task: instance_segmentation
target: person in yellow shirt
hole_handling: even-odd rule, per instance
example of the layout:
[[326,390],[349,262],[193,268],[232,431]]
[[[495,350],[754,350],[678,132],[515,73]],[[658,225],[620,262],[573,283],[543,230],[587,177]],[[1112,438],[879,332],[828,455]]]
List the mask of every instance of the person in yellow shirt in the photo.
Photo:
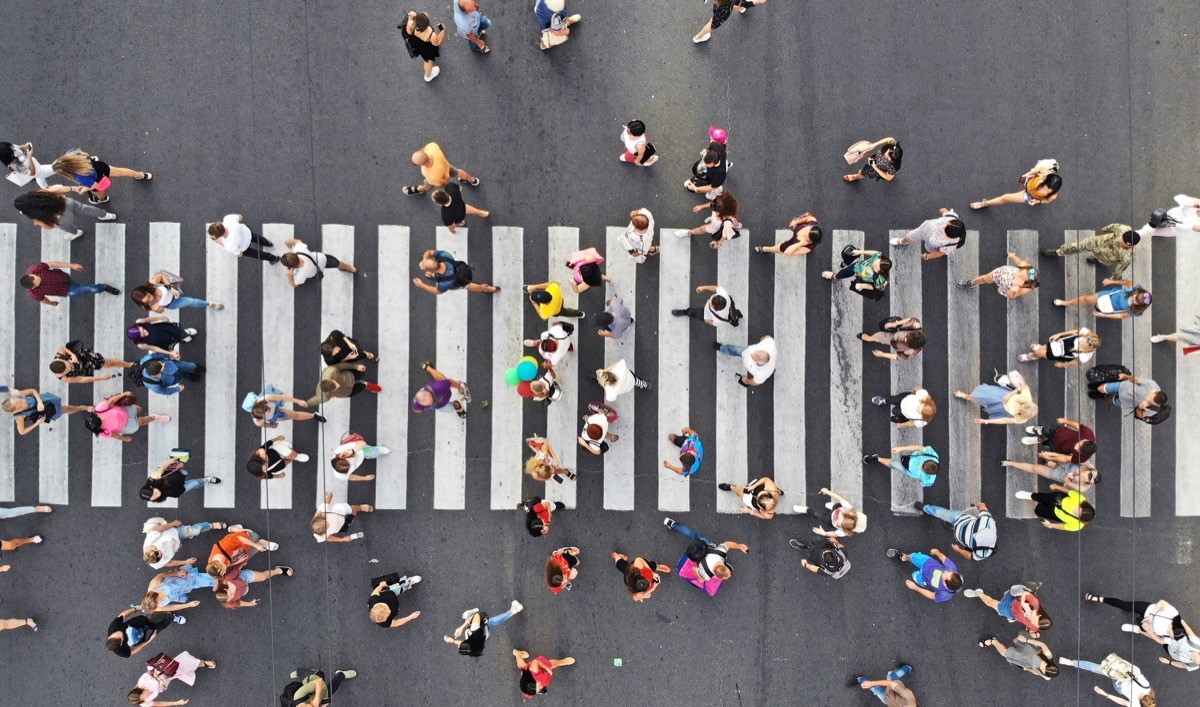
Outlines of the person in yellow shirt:
[[1016,491],[1015,498],[1032,501],[1036,504],[1034,514],[1041,519],[1044,526],[1052,529],[1070,531],[1078,531],[1095,518],[1095,509],[1085,496],[1077,491],[1052,482],[1049,493],[1034,493],[1027,491]]
[[523,289],[529,296],[529,300],[542,320],[548,320],[553,317],[566,317],[583,318],[586,314],[580,310],[564,307],[562,288],[557,282],[550,281],[544,283],[528,285]]
[[481,181],[463,169],[457,168],[450,164],[441,147],[435,142],[431,142],[412,154],[412,163],[420,168],[424,179],[423,184],[403,187],[403,193],[410,195],[424,193],[433,188],[446,186],[451,178],[457,179],[460,183],[478,187]]

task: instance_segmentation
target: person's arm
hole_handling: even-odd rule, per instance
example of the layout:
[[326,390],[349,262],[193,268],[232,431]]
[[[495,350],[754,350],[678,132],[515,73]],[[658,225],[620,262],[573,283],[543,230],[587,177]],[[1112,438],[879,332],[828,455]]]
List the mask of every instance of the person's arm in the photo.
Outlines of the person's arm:
[[[896,428],[910,428],[916,426],[916,421],[909,420],[905,422],[896,424]],[[977,419],[976,422],[981,422],[981,420]]]
[[1024,259],[1014,252],[1008,252],[1008,257],[1013,263],[1015,265],[1020,268],[1025,268],[1031,265],[1028,261]]
[[912,580],[910,579],[906,581],[906,586],[911,590],[930,600],[936,600],[936,596],[935,593],[919,586]]
[[803,567],[813,573],[819,573],[820,567],[811,563],[806,559],[801,560],[802,567]]
[[527,285],[525,288],[527,292],[544,289],[550,286],[554,281],[548,281],[543,283],[533,284]]
[[967,550],[956,542],[951,544],[952,551],[964,559],[973,559],[973,553]]
[[925,253],[921,255],[922,259],[927,261],[946,257],[946,255],[943,251],[939,249],[929,253]]
[[58,306],[59,303],[55,300],[48,296],[43,295],[42,299],[40,301],[41,304],[49,306]]
[[435,46],[440,46],[443,42],[446,36],[446,30],[443,23],[439,23],[437,32],[431,32],[430,42]]
[[168,321],[168,318],[164,316],[151,316],[137,319],[135,323],[143,324],[156,323],[166,321]]
[[875,357],[892,360],[900,360],[899,356],[895,353],[887,352],[879,350],[872,350],[871,354],[875,356]]
[[298,286],[294,278],[294,271],[289,268],[285,268],[284,273],[287,280],[292,288],[297,288]]
[[1045,461],[1050,462],[1054,465],[1070,462],[1071,456],[1051,451],[1046,450],[1038,453],[1038,456]]
[[1119,705],[1123,705],[1129,707],[1130,702],[1124,698],[1108,693],[1097,685],[1094,689],[1095,693]]
[[706,285],[702,286],[698,286],[695,291],[698,293],[709,292],[716,292],[718,288],[716,285]]
[[157,700],[151,703],[151,707],[175,707],[188,704],[189,700],[187,698],[175,701],[159,701]]
[[938,549],[936,548],[932,548],[929,554],[933,557],[939,560],[944,562],[948,560],[947,556]]
[[33,423],[29,423],[26,417],[22,415],[18,415],[14,420],[18,434],[23,436],[31,432],[40,426],[44,422],[44,418],[38,417]]
[[413,284],[424,291],[437,296],[442,293],[434,286],[429,285],[425,283],[419,278],[413,278]]
[[925,447],[922,445],[906,445],[908,446],[893,447],[891,451],[893,455],[907,452],[922,451]]
[[150,638],[136,646],[130,646],[130,656],[135,655],[141,651],[155,640],[160,632],[156,630],[151,632]]
[[396,628],[404,625],[419,617],[420,615],[420,611],[414,611],[408,616],[396,619],[392,621],[389,627],[392,628]]
[[1107,313],[1094,311],[1093,313],[1096,317],[1108,319],[1118,319],[1116,320],[1132,318],[1128,312],[1116,313]]
[[[731,549],[735,549],[747,554],[749,553],[750,549],[748,545],[732,541],[726,540],[720,544],[722,544]],[[832,541],[836,544],[839,544],[835,541]]]
[[601,451],[595,448],[586,440],[582,436],[577,439],[578,444],[591,453],[598,456],[601,454]]
[[823,488],[818,492],[830,496],[830,499],[847,507],[851,507],[851,504],[843,497],[837,493],[827,488]]
[[768,513],[758,509],[749,508],[743,505],[739,507],[741,512],[747,513],[757,518],[765,520],[769,520],[773,518],[773,513]]
[[1051,482],[1049,488],[1053,491],[1059,491],[1063,493],[1069,493],[1071,490],[1057,483]]
[[1066,526],[1061,523],[1052,522],[1048,520],[1043,520],[1042,525],[1047,528],[1058,530],[1066,530]]
[[82,265],[69,262],[50,261],[45,264],[50,268],[55,269],[65,270],[67,269],[78,272],[84,269]]

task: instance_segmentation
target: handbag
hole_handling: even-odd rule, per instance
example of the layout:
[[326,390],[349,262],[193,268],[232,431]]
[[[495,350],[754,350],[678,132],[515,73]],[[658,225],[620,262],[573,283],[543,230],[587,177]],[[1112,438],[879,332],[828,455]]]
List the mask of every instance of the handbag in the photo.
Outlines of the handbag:
[[172,288],[184,282],[183,278],[177,274],[166,270],[160,270],[155,274],[163,277]]
[[848,164],[853,164],[861,160],[868,153],[872,143],[865,140],[860,140],[849,147],[844,155],[844,158]]
[[1144,678],[1140,670],[1129,661],[1114,653],[1110,653],[1102,662],[1099,667],[1101,674],[1114,680],[1129,681],[1134,682],[1144,688],[1148,688],[1149,684]]
[[154,671],[168,678],[173,678],[176,674],[179,667],[179,663],[168,655],[160,652],[155,656],[147,661],[147,665]]

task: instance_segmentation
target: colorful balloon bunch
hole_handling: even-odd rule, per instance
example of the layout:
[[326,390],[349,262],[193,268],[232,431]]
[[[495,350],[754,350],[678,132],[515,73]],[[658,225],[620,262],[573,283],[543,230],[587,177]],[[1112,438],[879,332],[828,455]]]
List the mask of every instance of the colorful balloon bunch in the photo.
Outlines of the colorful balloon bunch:
[[538,376],[539,368],[538,360],[531,356],[525,356],[519,360],[516,366],[505,370],[504,379],[507,385],[516,388],[521,397],[527,398],[533,395],[530,383]]

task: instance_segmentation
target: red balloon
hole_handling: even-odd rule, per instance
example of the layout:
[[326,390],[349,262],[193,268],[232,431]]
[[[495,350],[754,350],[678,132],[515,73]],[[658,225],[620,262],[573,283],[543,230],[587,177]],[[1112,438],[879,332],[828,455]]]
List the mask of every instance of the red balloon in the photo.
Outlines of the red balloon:
[[530,381],[523,381],[517,386],[517,390],[520,396],[524,398],[532,397],[533,393]]

